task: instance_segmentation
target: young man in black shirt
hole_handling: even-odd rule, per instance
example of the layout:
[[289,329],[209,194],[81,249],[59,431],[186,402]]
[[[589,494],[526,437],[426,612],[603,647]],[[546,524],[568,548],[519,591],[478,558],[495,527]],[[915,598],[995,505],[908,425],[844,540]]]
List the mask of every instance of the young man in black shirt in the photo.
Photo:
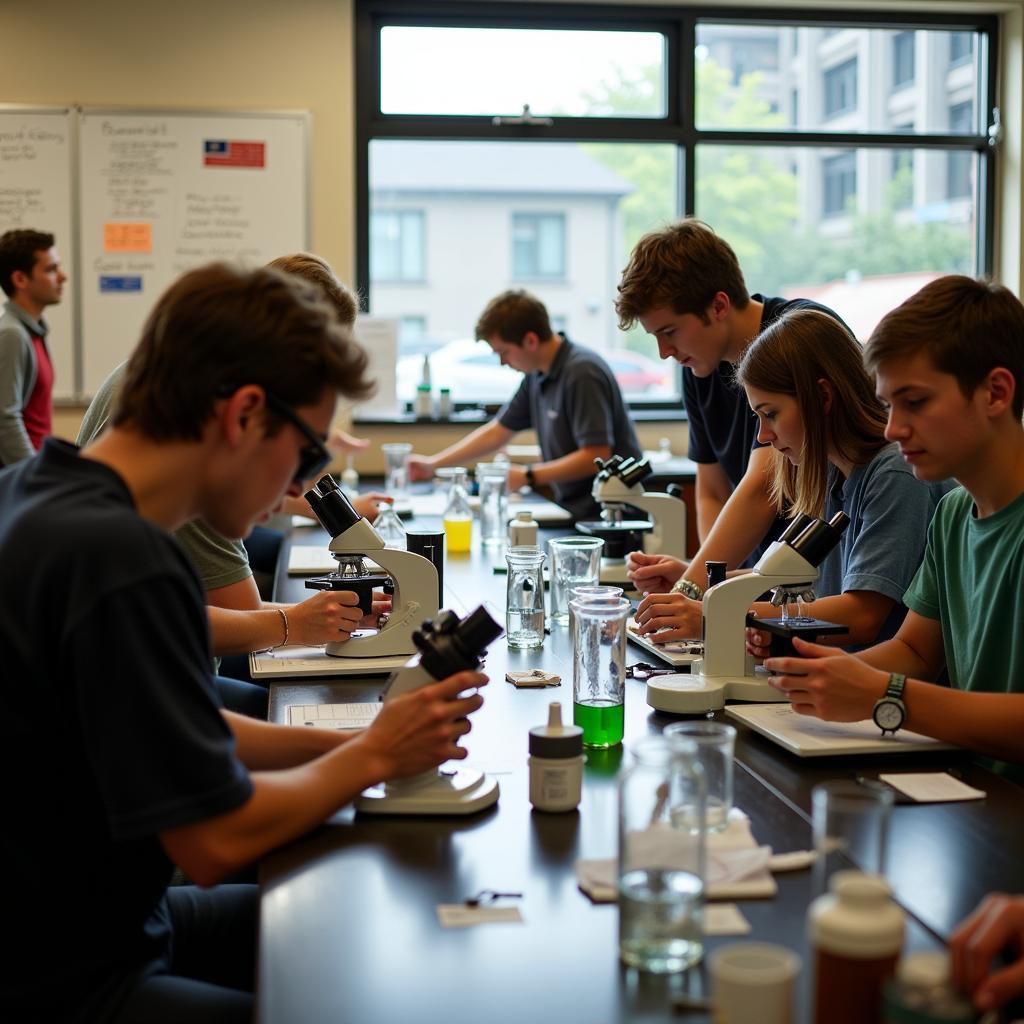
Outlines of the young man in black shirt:
[[672,617],[673,637],[700,636],[700,604],[706,559],[725,561],[732,568],[752,563],[783,528],[766,486],[773,449],[757,444],[757,419],[751,414],[744,392],[732,380],[732,366],[762,330],[792,308],[818,309],[842,322],[835,312],[813,301],[749,295],[736,255],[728,243],[702,222],[689,217],[639,239],[619,283],[616,307],[622,330],[638,322],[657,340],[662,359],[674,359],[683,366],[683,395],[689,422],[689,457],[697,463],[696,494],[697,525],[701,546],[688,564],[677,558],[632,553],[630,576],[639,590],[650,594],[638,611],[638,619]]
[[256,913],[255,886],[168,887],[173,864],[202,886],[214,885],[275,847],[309,831],[370,783],[413,774],[466,753],[457,744],[481,698],[458,695],[485,682],[478,673],[463,673],[388,703],[371,729],[346,740],[340,733],[269,725],[222,710],[213,687],[203,596],[194,569],[169,533],[198,515],[226,537],[240,538],[327,464],[326,439],[338,392],[354,397],[367,393],[366,358],[311,287],[272,269],[244,271],[218,263],[184,275],[158,302],[129,361],[111,427],[85,450],[50,438],[38,455],[0,474],[0,633],[7,663],[0,691],[0,760],[7,782],[0,868],[10,882],[3,915],[6,938],[0,1000],[11,1019],[98,1021],[249,1021]]

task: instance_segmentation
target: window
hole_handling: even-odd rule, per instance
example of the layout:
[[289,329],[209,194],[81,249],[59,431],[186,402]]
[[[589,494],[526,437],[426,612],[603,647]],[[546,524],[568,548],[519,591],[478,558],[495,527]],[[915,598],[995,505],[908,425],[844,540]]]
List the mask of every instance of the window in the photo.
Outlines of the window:
[[411,210],[373,210],[371,214],[371,225],[373,264],[371,270],[374,280],[381,282],[400,282],[421,281],[425,280],[424,217],[423,211]]
[[949,62],[951,66],[968,62],[973,56],[975,38],[974,33],[966,32],[952,32],[949,38]]
[[[972,173],[974,158],[972,153],[965,151],[949,152],[947,159],[947,196],[951,199],[971,196],[973,190],[972,181]],[[973,112],[972,103],[968,101],[951,106],[949,110],[949,129],[951,133],[966,133],[972,130]]]
[[847,208],[856,197],[857,189],[856,166],[856,154],[849,152],[822,159],[823,179],[823,215],[827,217],[852,212]]
[[915,76],[915,32],[899,32],[892,38],[893,68],[892,84],[894,89],[902,88],[913,83]]
[[513,218],[512,233],[512,276],[518,280],[538,279],[542,278],[555,279],[564,278],[566,273],[565,248],[565,216],[561,214],[542,214],[514,213]]
[[[831,5],[819,5],[808,25],[799,10],[701,3],[663,5],[550,3],[517,5],[499,0],[355,0],[356,74],[357,283],[374,315],[422,317],[430,329],[400,349],[398,375],[409,357],[411,381],[420,373],[406,346],[429,343],[437,370],[479,355],[470,336],[485,303],[505,288],[526,287],[571,328],[574,339],[603,353],[633,404],[678,408],[681,382],[677,365],[663,361],[642,329],[620,332],[613,306],[620,274],[639,236],[684,214],[702,217],[736,248],[751,291],[817,299],[837,310],[864,339],[884,313],[936,274],[992,271],[995,163],[999,156],[978,127],[995,104],[999,20],[983,14],[845,8],[830,25]],[[474,391],[457,401],[506,397],[514,371],[498,379],[496,366],[465,364]],[[536,67],[557,67],[558,74],[537,75]],[[419,213],[416,223],[403,223],[402,213]]]
[[857,59],[852,59],[824,72],[824,116],[828,118],[855,111],[857,102]]

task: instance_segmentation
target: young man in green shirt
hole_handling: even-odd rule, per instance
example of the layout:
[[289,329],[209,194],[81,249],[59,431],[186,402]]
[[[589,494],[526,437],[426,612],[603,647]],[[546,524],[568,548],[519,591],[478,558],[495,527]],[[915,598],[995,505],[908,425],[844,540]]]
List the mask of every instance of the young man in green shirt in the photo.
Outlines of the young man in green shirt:
[[[787,694],[795,711],[833,721],[875,720],[883,730],[904,728],[1008,761],[1024,762],[1024,586],[1024,341],[1024,307],[1005,287],[952,275],[933,281],[882,319],[865,348],[866,364],[875,373],[878,396],[890,407],[886,437],[895,442],[919,479],[935,481],[953,476],[962,486],[942,499],[931,523],[923,562],[904,599],[909,611],[895,638],[852,656],[830,647],[794,641],[801,656],[766,659],[774,686]],[[931,684],[945,666],[951,687]]]

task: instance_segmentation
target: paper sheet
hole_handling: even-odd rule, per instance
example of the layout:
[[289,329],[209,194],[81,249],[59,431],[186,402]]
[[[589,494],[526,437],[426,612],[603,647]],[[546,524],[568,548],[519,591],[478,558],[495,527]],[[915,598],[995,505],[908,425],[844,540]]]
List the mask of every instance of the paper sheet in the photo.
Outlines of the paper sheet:
[[945,802],[985,799],[985,792],[969,786],[946,772],[922,772],[920,773],[894,773],[880,774],[878,779],[918,802]]

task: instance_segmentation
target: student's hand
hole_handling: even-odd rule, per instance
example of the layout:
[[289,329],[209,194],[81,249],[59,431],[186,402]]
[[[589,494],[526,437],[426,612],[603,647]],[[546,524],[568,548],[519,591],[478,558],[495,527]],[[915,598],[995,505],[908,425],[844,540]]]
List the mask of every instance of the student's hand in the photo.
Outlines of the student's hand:
[[380,590],[374,590],[372,596],[372,607],[371,612],[362,619],[360,623],[360,628],[370,628],[375,629],[379,628],[379,619],[382,614],[390,613],[392,606],[392,598]]
[[653,643],[666,643],[697,638],[701,637],[702,617],[702,602],[695,601],[682,594],[649,594],[639,605],[635,616],[639,634],[647,636]]
[[358,739],[367,756],[374,759],[374,774],[384,780],[406,777],[425,771],[451,759],[464,759],[467,753],[457,742],[472,729],[467,716],[482,706],[483,698],[476,693],[460,698],[462,692],[487,684],[488,677],[482,673],[465,671],[441,681],[404,694],[386,703],[372,724]]
[[768,658],[770,649],[771,635],[767,632],[748,627],[745,630],[745,645],[747,653],[751,654],[754,658],[761,659]]
[[794,711],[829,721],[851,722],[869,719],[876,701],[882,697],[888,684],[889,673],[872,667],[854,656],[840,650],[794,638],[793,643],[800,657],[775,657],[766,659],[764,666],[771,674],[768,683],[787,696]]
[[289,643],[304,646],[316,646],[335,641],[347,641],[353,631],[359,627],[363,614],[358,605],[358,597],[353,591],[320,591],[303,602],[291,606],[287,609],[290,631]]
[[[949,944],[954,984],[962,991],[969,993],[978,1011],[989,1011],[1024,993],[1024,897],[996,893],[988,895],[970,916],[953,933]],[[1008,966],[992,972],[993,959],[1006,950],[1014,958]]]
[[433,458],[414,454],[410,454],[407,458],[406,463],[409,481],[413,482],[429,480],[433,478],[436,466]]
[[668,593],[676,582],[680,579],[687,568],[689,564],[669,556],[659,554],[649,555],[640,551],[627,554],[627,575],[639,591],[646,594]]
[[393,498],[382,492],[373,491],[361,494],[351,499],[352,504],[357,513],[373,523],[379,512],[379,504],[393,502]]
[[359,438],[339,428],[335,428],[331,432],[327,441],[328,448],[336,452],[355,452],[368,448],[370,444],[369,438]]

